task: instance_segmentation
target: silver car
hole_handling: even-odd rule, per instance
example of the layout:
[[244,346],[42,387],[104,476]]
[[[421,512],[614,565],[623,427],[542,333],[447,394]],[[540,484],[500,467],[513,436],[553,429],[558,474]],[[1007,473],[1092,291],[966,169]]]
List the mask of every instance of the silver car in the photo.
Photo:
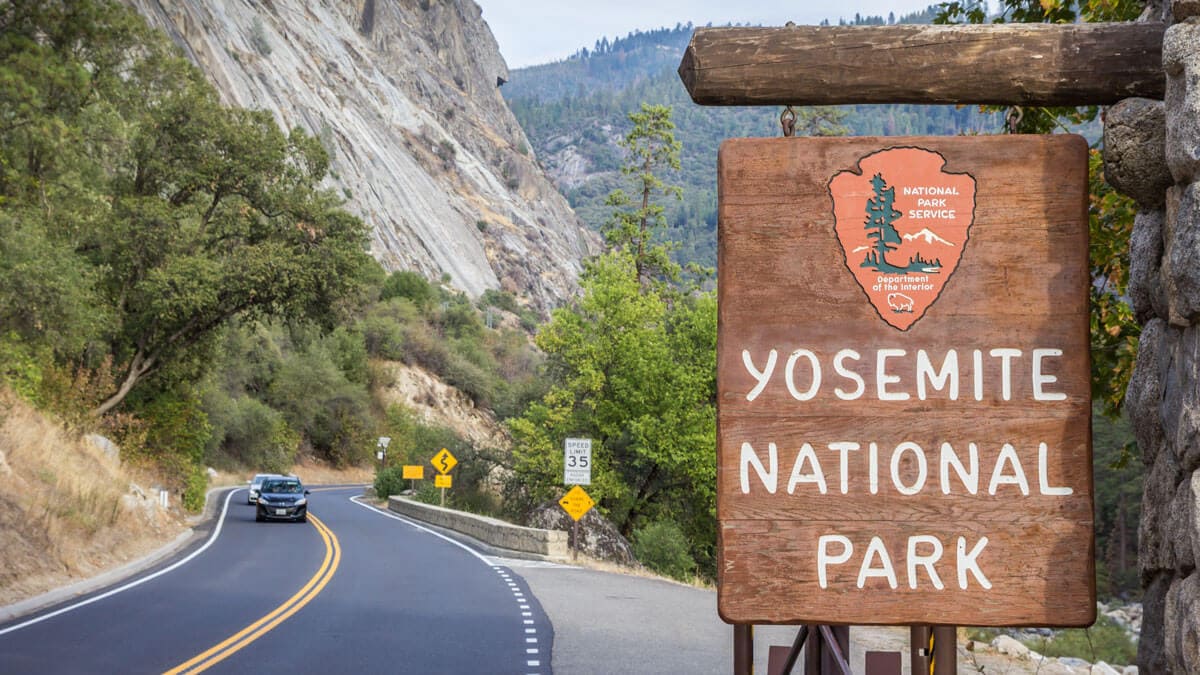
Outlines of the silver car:
[[261,473],[256,475],[249,482],[247,503],[252,505],[257,504],[263,481],[269,478],[273,478],[278,476],[277,474],[265,473]]

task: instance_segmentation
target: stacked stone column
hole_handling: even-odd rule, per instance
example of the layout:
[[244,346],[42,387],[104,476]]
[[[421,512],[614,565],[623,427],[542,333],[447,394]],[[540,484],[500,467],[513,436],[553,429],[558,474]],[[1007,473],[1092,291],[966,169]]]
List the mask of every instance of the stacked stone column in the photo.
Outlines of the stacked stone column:
[[1200,674],[1200,575],[1195,568],[1200,556],[1200,0],[1170,0],[1153,4],[1149,14],[1170,24],[1164,36],[1163,64],[1166,75],[1166,100],[1128,99],[1110,108],[1105,118],[1105,176],[1114,187],[1136,200],[1139,207],[1132,234],[1129,297],[1142,330],[1137,363],[1125,400],[1146,470],[1139,537],[1139,558],[1144,594],[1144,616],[1137,660],[1141,673]]

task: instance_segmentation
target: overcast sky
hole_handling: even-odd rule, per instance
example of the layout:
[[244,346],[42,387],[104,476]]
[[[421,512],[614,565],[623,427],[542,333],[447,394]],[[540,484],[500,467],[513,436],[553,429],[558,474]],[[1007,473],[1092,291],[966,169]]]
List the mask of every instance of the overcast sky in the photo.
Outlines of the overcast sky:
[[564,59],[583,47],[591,47],[602,37],[622,37],[635,30],[649,30],[691,21],[694,25],[738,23],[768,26],[784,26],[788,20],[803,25],[820,23],[824,18],[836,23],[839,18],[852,18],[854,14],[886,16],[890,11],[899,16],[926,8],[938,0],[843,0],[836,2],[824,0],[623,0],[476,0],[482,8],[483,14],[499,44],[501,52],[511,69]]

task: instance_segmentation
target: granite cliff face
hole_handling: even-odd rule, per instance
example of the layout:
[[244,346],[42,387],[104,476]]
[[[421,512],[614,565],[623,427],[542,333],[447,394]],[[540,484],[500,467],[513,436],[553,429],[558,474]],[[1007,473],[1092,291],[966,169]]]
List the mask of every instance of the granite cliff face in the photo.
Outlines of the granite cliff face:
[[347,197],[346,207],[372,226],[372,252],[388,270],[413,269],[435,279],[449,274],[450,284],[475,297],[490,288],[516,292],[544,310],[574,292],[582,258],[596,251],[598,244],[534,163],[531,146],[497,90],[509,73],[478,5],[470,0],[127,0],[156,27],[164,30],[208,76],[228,104],[271,111],[284,128],[301,127],[320,138],[331,156],[331,183]]

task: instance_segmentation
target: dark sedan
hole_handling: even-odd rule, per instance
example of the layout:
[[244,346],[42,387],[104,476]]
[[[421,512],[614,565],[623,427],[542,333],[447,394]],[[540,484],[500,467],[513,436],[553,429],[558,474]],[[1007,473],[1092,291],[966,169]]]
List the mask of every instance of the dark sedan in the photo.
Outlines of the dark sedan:
[[268,520],[287,520],[299,522],[307,522],[307,496],[310,492],[304,488],[300,480],[294,477],[273,477],[264,480],[257,502],[256,520],[260,522]]

